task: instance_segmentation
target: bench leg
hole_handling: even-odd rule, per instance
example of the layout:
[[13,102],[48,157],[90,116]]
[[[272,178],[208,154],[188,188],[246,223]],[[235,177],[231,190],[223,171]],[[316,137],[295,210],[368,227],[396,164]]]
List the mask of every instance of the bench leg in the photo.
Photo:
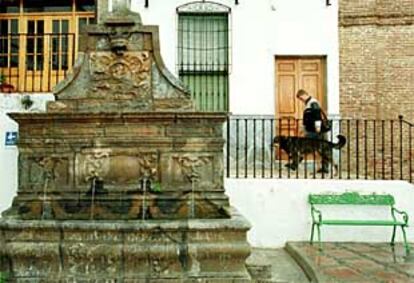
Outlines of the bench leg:
[[322,250],[322,246],[321,237],[320,225],[317,225],[318,238],[319,246],[319,250]]
[[316,224],[314,223],[312,223],[311,233],[310,240],[310,244],[312,245],[313,244],[314,230]]
[[410,251],[410,247],[408,243],[407,242],[406,233],[404,227],[405,226],[401,226],[401,227],[403,234],[404,244],[406,252],[406,255],[409,255]]
[[395,245],[395,239],[396,231],[396,227],[394,224],[393,229],[392,237],[390,245],[393,246]]

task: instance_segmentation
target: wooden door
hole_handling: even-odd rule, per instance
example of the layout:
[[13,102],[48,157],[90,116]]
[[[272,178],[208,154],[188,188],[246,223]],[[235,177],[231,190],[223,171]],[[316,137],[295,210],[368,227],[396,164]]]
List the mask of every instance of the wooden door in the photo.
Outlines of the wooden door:
[[22,60],[24,63],[20,69],[20,76],[25,79],[21,81],[20,89],[24,89],[30,91],[44,92],[48,91],[61,80],[62,80],[73,63],[74,58],[73,53],[74,43],[75,37],[73,33],[72,21],[70,16],[61,16],[57,17],[49,16],[36,17],[32,16],[25,19],[24,41],[22,45],[25,51]]
[[[276,98],[275,125],[275,135],[294,136],[302,136],[302,117],[305,104],[296,98],[296,94],[299,89],[305,89],[311,96],[316,98],[320,102],[322,107],[326,110],[325,79],[325,59],[322,57],[276,57],[275,83],[276,82],[275,94]],[[277,159],[288,159],[287,155],[279,150],[275,150]],[[307,158],[311,159],[312,157]]]
[[276,95],[276,131],[277,135],[283,135],[296,136],[301,134],[302,120],[304,105],[300,100],[296,99],[296,92],[300,89],[306,90],[311,96],[316,98],[321,104],[324,109],[326,109],[326,102],[324,82],[325,65],[325,61],[323,57],[276,57]]

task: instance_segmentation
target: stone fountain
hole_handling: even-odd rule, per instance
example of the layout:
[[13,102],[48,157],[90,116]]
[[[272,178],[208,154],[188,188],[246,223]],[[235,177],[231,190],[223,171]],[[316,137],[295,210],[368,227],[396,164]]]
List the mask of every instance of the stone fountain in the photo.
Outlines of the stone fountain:
[[227,113],[195,112],[189,93],[166,69],[160,55],[157,26],[143,26],[139,15],[132,12],[119,1],[112,13],[99,14],[100,24],[88,27],[81,37],[78,60],[70,76],[54,89],[56,101],[48,103],[46,113],[13,113],[9,116],[19,123],[19,187],[11,207],[3,213],[0,222],[0,271],[6,273],[13,282],[81,282],[150,282],[251,282],[244,262],[251,252],[245,236],[250,226],[245,219],[229,206],[223,183],[223,147],[222,128]]

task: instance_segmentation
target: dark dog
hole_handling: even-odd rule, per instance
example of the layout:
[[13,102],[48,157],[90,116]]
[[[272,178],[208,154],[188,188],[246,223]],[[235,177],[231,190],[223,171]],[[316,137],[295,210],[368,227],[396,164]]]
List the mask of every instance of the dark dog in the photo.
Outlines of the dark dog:
[[337,172],[338,168],[337,164],[333,164],[332,151],[334,149],[341,149],[346,143],[346,138],[342,135],[337,135],[338,141],[339,142],[335,143],[320,139],[315,139],[303,137],[291,136],[277,136],[273,139],[274,144],[279,144],[280,148],[288,154],[289,158],[292,162],[284,166],[288,167],[293,170],[296,170],[299,164],[303,159],[303,155],[316,152],[322,157],[322,162],[328,164],[328,163],[332,164]]

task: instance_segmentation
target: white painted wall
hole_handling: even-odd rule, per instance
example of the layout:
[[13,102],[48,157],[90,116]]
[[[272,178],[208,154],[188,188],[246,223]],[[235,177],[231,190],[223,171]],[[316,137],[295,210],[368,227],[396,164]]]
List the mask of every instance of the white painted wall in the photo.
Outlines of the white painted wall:
[[[275,108],[275,83],[274,56],[279,55],[322,55],[327,56],[327,86],[328,108],[329,114],[339,114],[339,59],[338,36],[338,1],[332,1],[332,6],[326,6],[324,0],[239,0],[240,5],[235,5],[235,0],[215,0],[214,2],[222,4],[231,8],[231,22],[232,68],[230,78],[230,111],[235,114],[274,114]],[[145,0],[132,0],[131,9],[140,13],[144,24],[149,25],[159,25],[160,31],[161,53],[167,66],[173,73],[177,74],[176,64],[177,54],[177,20],[176,7],[191,2],[187,0],[149,0],[149,8],[144,7]]]
[[45,110],[46,101],[53,100],[53,95],[49,94],[31,94],[31,98],[34,102],[30,109],[26,110],[23,107],[20,102],[24,95],[25,94],[8,94],[0,93],[0,212],[1,212],[10,206],[14,195],[16,195],[18,178],[17,175],[17,165],[18,151],[16,146],[5,146],[5,132],[18,131],[18,125],[11,119],[7,115],[7,113],[16,112],[41,112]]
[[[395,196],[397,207],[408,212],[411,217],[410,224],[414,226],[414,186],[402,181],[323,180],[253,179],[225,179],[226,192],[229,196],[231,204],[237,208],[252,224],[252,228],[248,234],[248,239],[253,246],[262,247],[282,247],[286,241],[301,241],[308,240],[310,229],[310,209],[307,203],[308,193],[357,191],[363,193],[390,193]],[[17,130],[17,125],[5,114],[12,112],[40,112],[45,110],[46,101],[53,100],[52,94],[35,94],[31,96],[35,104],[28,110],[24,110],[20,102],[23,95],[11,94],[0,94],[0,198],[0,212],[8,208],[17,190],[17,158],[18,154],[16,146],[8,147],[4,146],[5,132]],[[391,234],[391,229],[382,227],[328,227],[323,229],[323,239],[329,241],[389,241]],[[364,208],[344,212],[338,208],[325,211],[333,215],[339,214],[360,217],[380,217],[389,216],[389,211],[375,207],[370,209]],[[414,241],[414,229],[409,227],[408,236],[410,241]],[[401,240],[401,234],[397,233],[397,239]]]
[[[254,247],[283,247],[287,241],[308,241],[310,236],[311,222],[310,207],[307,202],[307,198],[310,193],[342,193],[348,191],[354,191],[365,194],[375,193],[379,194],[388,193],[394,196],[396,201],[395,207],[407,212],[410,216],[407,236],[409,241],[414,242],[414,186],[404,181],[376,181],[354,180],[303,180],[281,179],[277,180],[267,179],[225,179],[226,194],[230,197],[230,204],[236,208],[251,222],[252,227],[248,234],[248,240]],[[391,240],[392,227],[327,226],[322,228],[322,241],[329,241],[387,242]],[[321,208],[324,217],[341,217],[341,219],[368,219],[391,217],[389,209],[384,207],[326,206]],[[402,233],[398,229],[396,241],[402,241]]]

